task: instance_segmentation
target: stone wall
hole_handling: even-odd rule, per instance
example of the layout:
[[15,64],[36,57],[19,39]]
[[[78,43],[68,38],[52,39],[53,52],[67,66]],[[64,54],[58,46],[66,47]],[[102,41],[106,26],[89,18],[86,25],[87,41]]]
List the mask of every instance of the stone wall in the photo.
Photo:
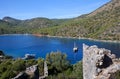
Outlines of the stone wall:
[[13,79],[39,79],[39,72],[38,65],[35,65],[31,66],[25,69],[27,70],[24,71],[19,73],[16,77],[12,78]]
[[120,71],[120,60],[116,58],[117,57],[113,54],[111,54],[111,51],[103,48],[98,48],[96,45],[92,46],[88,46],[84,44],[83,45],[83,78],[86,79],[116,79],[115,73]]

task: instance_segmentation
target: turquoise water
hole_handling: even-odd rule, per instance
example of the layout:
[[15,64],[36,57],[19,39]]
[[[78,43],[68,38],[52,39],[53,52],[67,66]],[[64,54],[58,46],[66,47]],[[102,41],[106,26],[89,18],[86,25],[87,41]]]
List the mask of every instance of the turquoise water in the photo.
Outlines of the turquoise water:
[[[15,58],[24,57],[24,55],[28,53],[31,54],[36,54],[36,58],[41,58],[39,57],[45,58],[46,54],[52,52],[50,51],[57,52],[55,51],[60,51],[67,54],[67,56],[68,60],[72,63],[76,63],[78,61],[82,59],[82,44],[84,43],[88,45],[96,45],[101,48],[106,48],[110,50],[114,53],[119,57],[120,57],[120,43],[115,43],[101,42],[95,41],[84,39],[77,39],[65,38],[49,37],[39,37],[31,35],[26,35],[19,34],[15,35],[1,35],[0,38],[0,50],[2,50],[8,55],[10,55],[14,57]],[[80,50],[76,53],[73,52],[73,50],[74,42],[75,42],[79,49]]]

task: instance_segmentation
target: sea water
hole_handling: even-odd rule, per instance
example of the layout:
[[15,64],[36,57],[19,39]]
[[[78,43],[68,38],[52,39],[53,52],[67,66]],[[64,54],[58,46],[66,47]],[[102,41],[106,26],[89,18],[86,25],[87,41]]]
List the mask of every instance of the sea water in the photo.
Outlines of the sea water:
[[[111,52],[117,55],[117,57],[120,57],[120,43],[116,43],[106,42],[96,41],[85,39],[80,39],[66,38],[50,37],[45,37],[47,36],[40,37],[32,35],[26,34],[28,35],[22,34],[14,34],[10,35],[1,35],[0,38],[0,50],[2,50],[5,54],[13,56],[15,58],[23,58],[25,54],[34,54],[36,55],[36,59],[39,58],[45,58],[47,53],[59,51],[63,53],[67,54],[67,59],[73,64],[81,60],[82,58],[83,52],[82,47],[83,43],[91,46],[92,45],[96,45],[100,48],[105,48],[111,50]],[[74,44],[75,42],[78,48],[78,52],[74,53],[73,50]]]

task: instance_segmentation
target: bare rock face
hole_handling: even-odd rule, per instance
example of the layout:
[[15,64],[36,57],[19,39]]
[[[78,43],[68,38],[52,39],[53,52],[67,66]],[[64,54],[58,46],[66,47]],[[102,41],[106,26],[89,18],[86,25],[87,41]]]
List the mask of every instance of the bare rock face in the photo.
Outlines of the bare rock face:
[[35,79],[39,79],[39,72],[38,65],[34,65],[32,66],[31,66],[27,68],[26,69],[25,73]]
[[95,46],[90,46],[90,47],[84,44],[83,45],[83,75],[84,79],[116,79],[115,74],[116,72],[120,71],[120,60],[116,58],[117,57],[113,54],[111,54],[111,51],[103,48],[98,48],[98,47],[94,45]]
[[12,78],[13,79],[39,79],[39,72],[38,65],[35,65],[31,66],[25,69],[27,70],[24,71],[19,73],[16,77]]

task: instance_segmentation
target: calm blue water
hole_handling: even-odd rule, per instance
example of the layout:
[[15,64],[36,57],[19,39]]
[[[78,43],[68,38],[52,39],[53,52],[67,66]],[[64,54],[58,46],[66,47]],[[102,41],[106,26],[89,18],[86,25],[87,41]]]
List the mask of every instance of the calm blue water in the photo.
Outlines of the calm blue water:
[[[24,57],[24,55],[28,53],[31,54],[36,54],[36,58],[41,58],[39,57],[45,58],[46,54],[52,52],[50,51],[57,52],[55,51],[60,51],[67,54],[67,58],[72,62],[70,63],[75,63],[80,60],[82,59],[82,44],[84,43],[88,45],[96,45],[101,48],[106,48],[110,50],[115,53],[119,58],[120,56],[120,43],[110,43],[94,41],[81,39],[77,39],[63,38],[47,37],[39,37],[31,35],[22,35],[18,34],[20,35],[1,35],[0,38],[0,50],[2,50],[8,55],[10,55],[14,57],[14,58],[23,57]],[[74,42],[76,43],[79,48],[79,49],[78,53],[74,53],[72,49],[73,49]]]

